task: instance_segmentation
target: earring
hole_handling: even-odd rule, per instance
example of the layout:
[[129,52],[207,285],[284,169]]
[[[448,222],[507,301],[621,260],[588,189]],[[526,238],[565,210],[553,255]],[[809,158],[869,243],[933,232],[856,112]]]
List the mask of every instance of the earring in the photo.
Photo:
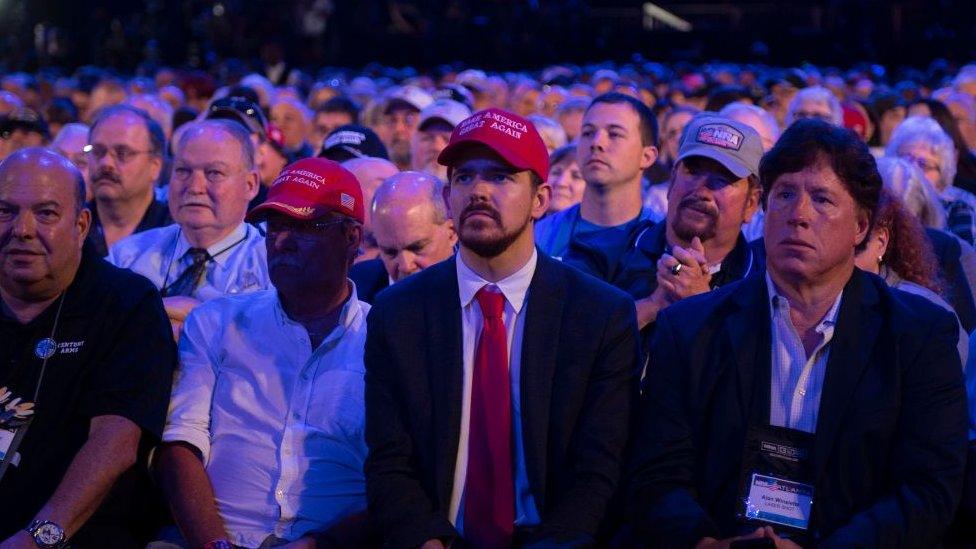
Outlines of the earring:
[[883,257],[879,255],[877,258],[877,262],[879,266],[879,267],[883,265]]

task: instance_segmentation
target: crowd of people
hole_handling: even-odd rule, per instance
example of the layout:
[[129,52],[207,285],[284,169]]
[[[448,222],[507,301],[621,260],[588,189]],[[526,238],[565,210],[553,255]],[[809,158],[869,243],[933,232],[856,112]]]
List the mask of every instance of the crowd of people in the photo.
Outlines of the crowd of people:
[[646,65],[555,66],[533,73],[489,74],[479,70],[335,72],[318,79],[274,69],[224,81],[200,72],[161,69],[151,77],[123,78],[87,68],[57,80],[20,73],[0,76],[0,524],[0,549],[82,547],[223,548],[394,547],[971,547],[976,535],[976,65],[901,73],[898,81],[878,71],[724,65]]

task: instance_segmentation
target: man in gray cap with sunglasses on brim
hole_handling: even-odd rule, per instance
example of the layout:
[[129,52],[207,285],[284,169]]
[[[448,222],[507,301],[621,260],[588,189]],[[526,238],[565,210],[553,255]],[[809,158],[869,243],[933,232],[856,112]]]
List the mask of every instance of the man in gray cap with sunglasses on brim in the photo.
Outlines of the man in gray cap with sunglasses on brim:
[[677,159],[668,185],[668,209],[666,219],[657,223],[645,221],[633,229],[631,246],[614,265],[601,264],[599,256],[571,250],[566,261],[607,281],[630,294],[636,301],[639,325],[642,329],[652,323],[661,309],[683,298],[702,293],[736,280],[759,268],[758,261],[740,232],[742,224],[749,221],[758,209],[761,192],[758,177],[759,162],[763,153],[761,138],[755,130],[737,121],[706,111],[690,121],[680,141]]

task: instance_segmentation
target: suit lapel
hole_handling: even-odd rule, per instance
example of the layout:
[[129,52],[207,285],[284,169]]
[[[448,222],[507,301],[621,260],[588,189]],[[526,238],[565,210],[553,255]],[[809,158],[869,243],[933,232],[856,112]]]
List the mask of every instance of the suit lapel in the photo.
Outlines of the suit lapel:
[[429,278],[425,295],[430,297],[425,303],[426,333],[430,335],[426,361],[429,369],[432,404],[433,425],[436,448],[435,474],[439,500],[445,508],[450,502],[458,450],[461,419],[463,381],[461,311],[455,260],[453,258],[435,267],[438,275]]
[[546,457],[551,392],[556,364],[556,354],[560,333],[563,303],[566,299],[566,279],[557,272],[554,261],[540,251],[536,268],[529,288],[522,344],[520,389],[521,401],[522,434],[528,478],[539,509],[544,509]]
[[877,306],[880,298],[877,288],[866,273],[856,270],[845,288],[829,353],[819,408],[817,427],[814,446],[814,459],[816,478],[823,474],[833,444],[857,385],[866,368],[883,320]]
[[733,301],[738,309],[727,316],[725,322],[725,333],[729,335],[727,343],[732,350],[731,357],[736,369],[739,400],[739,409],[743,426],[749,424],[750,416],[755,409],[766,410],[762,414],[763,421],[768,421],[769,397],[769,390],[753,392],[754,387],[769,387],[769,374],[771,359],[769,348],[770,318],[769,313],[768,294],[763,274],[761,270],[747,278],[733,295]]

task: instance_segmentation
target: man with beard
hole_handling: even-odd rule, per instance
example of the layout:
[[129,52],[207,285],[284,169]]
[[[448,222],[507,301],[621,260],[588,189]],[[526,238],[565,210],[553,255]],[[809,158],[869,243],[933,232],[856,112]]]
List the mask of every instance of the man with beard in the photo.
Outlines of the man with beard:
[[[365,507],[364,462],[363,348],[368,305],[358,300],[355,286],[346,277],[361,241],[364,210],[361,191],[353,175],[335,162],[312,157],[288,165],[270,189],[267,201],[249,214],[248,221],[267,221],[267,265],[274,288],[242,295],[217,298],[197,307],[187,318],[180,341],[180,364],[163,439],[165,444],[157,453],[156,472],[179,529],[170,541],[181,547],[269,547],[297,541],[292,547],[315,547],[317,537],[334,534],[333,527]],[[361,546],[362,542],[348,540],[335,546]]]
[[379,295],[370,316],[366,347],[367,443],[370,451],[365,467],[369,508],[389,546],[443,548],[460,538],[476,547],[507,547],[513,544],[592,545],[620,476],[637,355],[637,336],[633,305],[625,294],[538,252],[532,226],[548,209],[551,189],[546,182],[548,157],[543,140],[528,120],[506,111],[488,108],[461,122],[438,160],[449,168],[448,203],[461,244],[457,256],[400,281]]
[[567,262],[598,276],[630,294],[635,299],[639,326],[643,328],[653,322],[661,309],[681,299],[705,292],[741,278],[761,268],[760,259],[752,252],[740,229],[757,212],[761,193],[758,177],[759,162],[763,153],[761,137],[750,126],[706,111],[694,117],[689,123],[680,143],[668,188],[668,213],[664,220],[656,224],[648,221],[634,229],[632,246],[621,256],[620,261],[606,269],[601,265],[571,258]]
[[87,151],[91,157],[88,164],[94,196],[92,210],[92,225],[88,238],[99,255],[104,257],[112,244],[134,233],[170,224],[172,220],[166,204],[155,199],[154,186],[162,171],[165,141],[161,127],[143,111],[127,105],[118,105],[101,110],[92,124]]
[[443,190],[445,185],[433,175],[408,171],[391,176],[376,189],[368,217],[372,220],[373,231],[380,254],[378,258],[359,262],[350,270],[350,277],[356,284],[361,299],[371,304],[376,294],[396,282],[452,256],[457,239],[452,220],[448,216]]

